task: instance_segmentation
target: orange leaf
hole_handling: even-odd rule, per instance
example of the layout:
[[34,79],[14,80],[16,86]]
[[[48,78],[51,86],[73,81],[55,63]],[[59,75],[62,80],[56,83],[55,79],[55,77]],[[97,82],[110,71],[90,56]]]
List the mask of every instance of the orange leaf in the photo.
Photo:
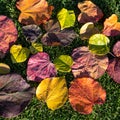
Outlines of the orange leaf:
[[48,6],[48,4],[46,0],[20,0],[16,3],[16,7],[21,11],[21,13],[19,17],[19,21],[20,23],[28,25],[29,24],[33,24],[40,25],[42,23],[46,22],[50,17],[52,13],[52,10],[55,8],[52,6]]
[[103,34],[105,34],[107,36],[113,36],[120,35],[120,22],[116,22],[118,21],[118,19],[117,15],[113,14],[111,16],[105,20],[104,25]]
[[93,105],[98,104],[103,104],[105,101],[106,97],[106,93],[105,91],[100,84],[96,81],[93,80],[95,79],[85,77],[83,78],[78,78],[74,80],[71,84],[71,87],[69,89],[69,100],[71,105],[75,111],[77,111],[82,114],[89,114],[93,111],[92,110]]
[[90,1],[83,1],[85,2],[78,3],[78,7],[81,11],[80,15],[78,16],[78,20],[80,23],[93,22],[95,23],[96,22],[100,20],[103,16],[103,14],[100,8]]

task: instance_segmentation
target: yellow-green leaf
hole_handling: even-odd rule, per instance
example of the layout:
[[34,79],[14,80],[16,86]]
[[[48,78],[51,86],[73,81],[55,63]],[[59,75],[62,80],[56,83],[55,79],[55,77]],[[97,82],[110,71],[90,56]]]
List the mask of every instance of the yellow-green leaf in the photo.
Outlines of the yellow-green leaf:
[[73,27],[76,19],[75,14],[73,10],[68,10],[64,8],[57,14],[57,17],[59,21],[61,26],[61,30],[63,30],[65,28]]
[[73,63],[73,61],[71,57],[67,55],[61,55],[60,57],[54,60],[54,62],[56,69],[62,72],[70,72],[71,71],[71,67]]
[[3,63],[0,63],[0,74],[6,74],[10,72],[10,68],[7,64]]
[[30,50],[32,54],[36,54],[38,52],[43,52],[43,48],[42,44],[38,43],[32,43],[32,46],[30,46]]
[[55,110],[63,106],[66,101],[67,101],[68,97],[68,87],[67,89],[66,81],[64,77],[54,77],[52,78],[47,78],[41,81],[41,82],[37,88],[36,93],[36,97],[40,100],[41,100],[45,101],[49,109],[54,110]]
[[20,45],[13,45],[10,50],[12,62],[15,63],[20,63],[26,61],[30,53],[30,50],[27,48],[23,47]]

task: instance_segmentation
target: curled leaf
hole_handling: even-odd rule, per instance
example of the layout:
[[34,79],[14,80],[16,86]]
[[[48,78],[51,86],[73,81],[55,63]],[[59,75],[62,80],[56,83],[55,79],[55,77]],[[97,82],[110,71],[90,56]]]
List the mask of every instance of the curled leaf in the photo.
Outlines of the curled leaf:
[[74,110],[82,114],[88,114],[92,113],[93,107],[96,104],[103,104],[105,101],[106,97],[106,93],[105,91],[99,83],[90,78],[85,77],[83,78],[78,78],[74,80],[71,84],[70,88],[69,89],[69,100],[71,105]]
[[42,23],[46,22],[50,17],[52,13],[52,11],[54,7],[52,6],[48,6],[48,4],[46,0],[19,0],[16,4],[16,6],[21,12],[19,16],[19,19],[18,19],[20,23],[28,25],[29,24],[33,24],[40,25]]
[[71,67],[73,63],[73,61],[71,57],[67,55],[62,55],[60,56],[56,59],[54,61],[55,66],[57,69],[58,70],[62,72],[70,72],[71,71]]
[[104,55],[108,53],[109,51],[109,46],[108,46],[110,41],[109,38],[102,34],[96,34],[92,36],[91,36],[89,40],[89,49],[93,54],[100,55]]
[[20,45],[13,45],[10,50],[12,62],[15,63],[20,63],[26,61],[30,53],[30,50],[27,48],[23,47]]
[[61,29],[62,30],[66,28],[73,27],[75,22],[76,16],[75,18],[75,14],[73,10],[68,10],[64,8],[61,10],[60,11],[57,15],[57,17],[60,23]]
[[[48,24],[44,27],[49,31],[42,37],[41,41],[44,45],[55,46],[66,46],[70,44],[77,36],[77,35],[72,28],[67,28],[63,30],[60,30],[60,26],[58,22],[55,23],[50,20],[50,22],[48,22]],[[51,25],[51,29],[50,27]]]
[[107,70],[108,76],[109,74],[111,78],[116,82],[120,84],[120,59],[119,58],[115,58],[111,60],[110,60]]
[[105,20],[104,25],[103,34],[105,34],[107,36],[115,36],[120,35],[120,22],[118,22],[118,18],[116,14],[112,14],[110,17]]
[[6,16],[0,15],[0,58],[3,58],[8,51],[12,44],[17,40],[18,34],[16,27],[12,20],[10,19]]
[[16,116],[20,114],[25,108],[28,104],[32,98],[34,94],[35,91],[33,87],[32,89],[30,86],[20,75],[16,74],[9,74],[5,75],[1,75],[0,78],[0,116],[7,118],[11,118]]
[[80,38],[83,40],[88,39],[93,35],[99,33],[99,31],[95,26],[94,28],[94,23],[92,22],[88,22],[84,24],[80,29]]
[[75,78],[76,77],[91,77],[95,79],[97,79],[101,77],[105,72],[108,66],[108,57],[106,56],[98,56],[93,54],[89,51],[87,47],[80,47],[75,49],[74,49],[72,54],[73,62],[74,60],[72,67],[72,72]]
[[103,14],[100,8],[90,1],[88,0],[86,0],[83,2],[78,3],[78,8],[79,8],[81,12],[78,17],[78,21],[81,23],[91,22],[95,22],[94,23],[99,21],[103,16]]
[[55,110],[63,106],[66,101],[67,101],[68,97],[68,91],[66,81],[64,77],[55,77],[51,78],[47,78],[42,81],[37,88],[36,93],[37,98],[40,100],[42,100],[46,102],[49,109],[50,108],[51,110]]
[[42,31],[39,26],[33,24],[31,25],[24,26],[22,27],[23,33],[25,36],[27,41],[29,42],[33,42],[38,41],[36,40],[42,36]]
[[47,78],[56,76],[57,71],[56,70],[54,64],[50,62],[52,61],[49,60],[49,55],[47,53],[43,52],[40,52],[36,54],[31,56],[28,62],[27,71],[27,79],[33,81],[39,82],[44,79]]
[[43,51],[43,47],[42,44],[38,43],[32,43],[32,46],[30,46],[30,50],[32,54],[36,54],[38,52],[42,52]]
[[7,64],[3,63],[0,63],[0,74],[6,74],[10,72],[10,68]]
[[117,55],[115,56],[120,57],[120,41],[119,41],[114,45],[113,50],[114,55]]

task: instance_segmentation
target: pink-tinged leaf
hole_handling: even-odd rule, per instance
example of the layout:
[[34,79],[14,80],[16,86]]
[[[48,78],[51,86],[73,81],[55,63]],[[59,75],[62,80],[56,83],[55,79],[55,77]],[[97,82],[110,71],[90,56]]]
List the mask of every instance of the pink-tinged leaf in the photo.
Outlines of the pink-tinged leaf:
[[49,59],[49,55],[47,53],[43,52],[40,52],[36,54],[31,56],[28,62],[27,71],[27,79],[33,81],[39,82],[43,79],[56,76],[57,72],[53,63],[51,63],[51,61]]
[[8,74],[6,75],[0,75],[0,116],[7,118],[11,118],[16,116],[20,114],[23,111],[30,101],[32,98],[34,94],[35,96],[35,89],[30,87],[30,86],[20,75],[16,74]]
[[98,56],[91,53],[87,47],[79,47],[75,49],[74,49],[72,54],[73,62],[74,60],[72,67],[72,72],[74,76],[74,77],[78,78],[76,77],[93,77],[91,78],[97,79],[101,77],[105,72],[108,66],[108,57],[106,56]]
[[103,16],[103,14],[100,8],[90,1],[88,0],[86,0],[86,1],[78,3],[78,8],[79,8],[81,12],[78,17],[78,21],[81,23],[92,22],[94,23],[99,21]]
[[105,101],[106,97],[106,93],[105,91],[99,83],[93,79],[92,79],[88,77],[83,77],[85,78],[78,78],[74,80],[71,84],[70,88],[69,89],[69,100],[71,105],[74,110],[82,114],[88,114],[92,113],[93,107],[96,104],[103,104]]
[[110,61],[110,62],[108,66],[107,70],[108,76],[109,74],[111,78],[116,82],[120,84],[120,58],[115,58],[111,60]]
[[8,51],[12,44],[17,40],[18,34],[17,30],[14,23],[13,22],[13,21],[6,16],[1,15],[0,18],[0,58],[3,58]]
[[120,22],[118,22],[118,18],[116,14],[112,14],[110,17],[105,20],[104,25],[103,34],[105,34],[107,36],[115,36],[120,35]]
[[115,56],[120,57],[120,41],[119,41],[114,45],[113,50],[114,55],[117,55]]

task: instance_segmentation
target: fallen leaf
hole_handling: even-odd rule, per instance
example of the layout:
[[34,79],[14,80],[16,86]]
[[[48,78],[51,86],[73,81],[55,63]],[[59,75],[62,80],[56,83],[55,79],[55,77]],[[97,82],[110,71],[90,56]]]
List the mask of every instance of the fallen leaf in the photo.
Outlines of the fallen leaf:
[[74,62],[73,63],[72,68],[72,72],[75,78],[80,77],[91,77],[95,79],[97,79],[101,77],[105,72],[108,66],[108,57],[106,56],[98,56],[91,53],[88,48],[83,46],[84,47],[79,47],[73,50],[72,57]]
[[74,110],[82,114],[88,114],[92,113],[93,107],[96,104],[103,104],[105,101],[106,97],[106,93],[105,91],[99,83],[93,79],[85,77],[83,78],[78,78],[74,80],[71,84],[70,88],[69,89],[69,100],[71,105]]
[[28,62],[27,69],[27,79],[33,81],[39,82],[44,79],[47,78],[56,76],[57,72],[54,65],[49,59],[49,55],[47,53],[43,52],[40,52],[36,54],[31,56]]
[[0,74],[8,74],[10,72],[10,68],[7,64],[3,63],[0,63]]
[[78,3],[78,8],[79,8],[81,12],[78,17],[78,21],[81,23],[91,22],[95,23],[99,21],[103,16],[103,14],[100,8],[93,3],[91,2],[93,1],[86,0],[83,2]]
[[18,34],[16,27],[12,20],[7,17],[8,16],[0,15],[0,58],[4,58],[5,54],[9,51],[9,47],[10,48],[12,44],[15,44],[13,43],[17,40]]
[[36,42],[38,38],[39,39],[42,35],[42,31],[39,26],[38,26],[34,24],[30,25],[24,26],[22,28],[24,36],[25,36],[27,41],[30,42]]
[[46,22],[49,18],[50,20],[50,17],[52,13],[52,10],[55,8],[52,6],[48,6],[48,4],[46,0],[19,0],[16,4],[16,6],[21,12],[19,16],[19,19],[18,19],[20,23],[28,25],[28,24],[32,24],[41,25],[39,24]]
[[[49,23],[45,26],[48,31],[42,38],[41,41],[44,45],[53,46],[66,46],[70,44],[77,36],[77,35],[72,28],[67,28],[63,30],[60,30],[60,26],[58,22],[55,23],[50,20],[50,22],[47,22]],[[52,26],[50,29],[51,24]],[[48,29],[47,27],[48,25]]]
[[43,47],[41,43],[32,43],[31,47],[30,45],[30,50],[32,54],[35,54],[39,52],[43,52]]
[[110,60],[107,70],[108,76],[109,74],[111,78],[116,82],[120,84],[120,58],[115,58],[111,60]]
[[105,34],[107,36],[115,36],[120,35],[120,22],[118,22],[118,18],[116,14],[112,14],[110,17],[105,20],[104,25],[103,34]]
[[64,77],[55,77],[51,78],[47,78],[41,81],[41,82],[37,88],[36,93],[37,98],[40,100],[42,100],[46,102],[49,109],[54,110],[58,109],[64,105],[68,98],[68,91],[66,81]]
[[120,41],[118,41],[118,43],[117,41],[113,47],[113,51],[114,55],[117,55],[115,56],[120,57]]
[[14,45],[10,48],[11,58],[13,63],[20,63],[26,61],[29,56],[30,52],[31,51],[27,48],[23,47],[20,45]]
[[66,28],[73,27],[75,23],[76,18],[75,15],[75,14],[73,10],[68,10],[64,8],[62,8],[57,15],[57,17],[60,23],[61,29],[62,30]]
[[99,33],[99,30],[95,27],[93,22],[88,22],[84,24],[80,29],[80,38],[83,40],[89,39],[92,35]]
[[60,56],[54,60],[54,64],[58,71],[59,70],[61,72],[70,72],[71,71],[71,67],[73,63],[73,61],[71,57],[67,55],[62,55]]
[[23,111],[30,101],[35,93],[35,89],[30,87],[30,86],[20,75],[16,74],[8,74],[6,75],[0,75],[0,116],[7,118],[11,118],[16,116],[20,114]]
[[96,34],[92,35],[89,39],[89,49],[93,54],[100,55],[104,55],[108,53],[109,53],[109,43],[110,41],[108,37],[102,34]]

